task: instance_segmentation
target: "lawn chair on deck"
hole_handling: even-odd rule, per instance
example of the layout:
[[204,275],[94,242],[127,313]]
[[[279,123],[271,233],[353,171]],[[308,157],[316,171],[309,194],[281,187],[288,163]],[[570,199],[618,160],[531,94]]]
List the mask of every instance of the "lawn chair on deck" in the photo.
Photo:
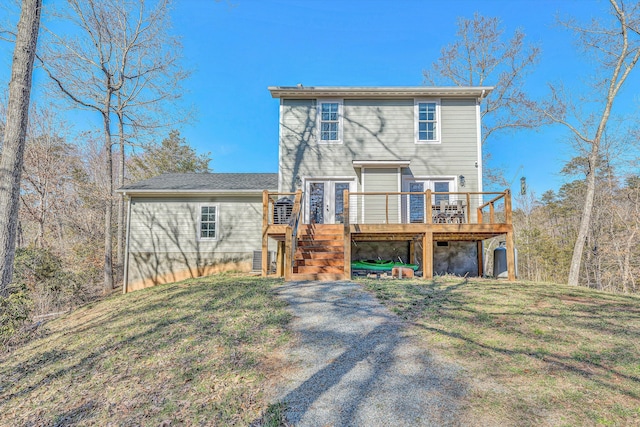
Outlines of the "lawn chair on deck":
[[446,211],[447,209],[447,201],[445,200],[440,200],[439,208],[438,213],[435,215],[434,219],[434,223],[445,223],[449,222],[449,216]]
[[457,200],[455,212],[450,216],[450,222],[455,223],[461,224],[466,222],[466,220],[463,207],[462,202],[461,200]]

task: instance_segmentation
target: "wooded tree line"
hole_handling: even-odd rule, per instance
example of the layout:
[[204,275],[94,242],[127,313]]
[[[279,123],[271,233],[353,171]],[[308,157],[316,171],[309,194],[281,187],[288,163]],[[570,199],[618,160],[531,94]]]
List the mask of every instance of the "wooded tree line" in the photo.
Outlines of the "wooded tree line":
[[[12,79],[7,103],[2,105],[7,120],[2,120],[2,175],[0,179],[0,199],[7,208],[0,209],[3,240],[0,253],[2,279],[0,305],[2,332],[12,328],[12,320],[19,320],[27,314],[39,314],[61,309],[111,291],[121,277],[124,248],[124,203],[115,190],[131,179],[142,179],[164,172],[208,171],[209,154],[197,155],[173,127],[189,120],[192,112],[181,103],[181,83],[189,74],[180,65],[181,47],[176,36],[170,33],[170,0],[70,0],[43,8],[41,0],[22,1],[20,24],[17,32],[3,29],[1,37],[15,43]],[[101,126],[94,129],[72,129],[66,126],[58,111],[69,108],[83,110],[100,121]],[[42,102],[29,106],[32,68],[34,61],[49,77],[45,86],[38,88]],[[40,15],[47,14],[47,24],[40,27]]]
[[[588,231],[583,257],[584,261],[579,280],[580,285],[611,292],[640,292],[640,178],[638,174],[618,173],[604,158],[597,172],[596,183],[598,188],[594,202],[594,208]],[[549,190],[538,198],[532,195],[518,196],[519,208],[514,213],[514,225],[519,258],[519,277],[526,280],[567,283],[573,250],[578,233],[587,184],[584,172],[586,159],[576,159],[562,171],[573,176],[578,166],[583,175],[566,183],[556,192]]]

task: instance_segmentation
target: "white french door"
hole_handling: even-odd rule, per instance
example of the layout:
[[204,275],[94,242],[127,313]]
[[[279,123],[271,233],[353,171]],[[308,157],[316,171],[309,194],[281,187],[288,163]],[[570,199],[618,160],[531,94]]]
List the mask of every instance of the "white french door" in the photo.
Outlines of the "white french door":
[[[433,192],[455,192],[457,189],[455,177],[433,177],[431,178],[413,178],[404,180],[403,191],[408,192],[423,192],[429,189]],[[409,195],[403,202],[404,219],[408,223],[424,223],[425,203],[424,196],[415,194],[417,195]],[[437,206],[442,199],[449,204],[451,195],[442,194],[432,195],[431,203]]]
[[334,179],[306,179],[305,216],[305,222],[319,224],[335,224],[344,223],[344,190],[354,191],[353,187],[354,183],[353,181]]

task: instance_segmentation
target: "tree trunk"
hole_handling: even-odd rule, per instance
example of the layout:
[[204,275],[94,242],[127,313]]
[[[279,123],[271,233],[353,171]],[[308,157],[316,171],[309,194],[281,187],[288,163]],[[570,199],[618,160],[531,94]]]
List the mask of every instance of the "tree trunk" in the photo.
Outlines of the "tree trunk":
[[103,116],[105,136],[105,144],[104,148],[106,157],[106,174],[107,188],[105,200],[105,243],[104,266],[104,294],[112,292],[114,282],[113,278],[112,241],[113,241],[112,230],[113,202],[112,204],[113,188],[113,168],[112,149],[110,127],[110,102],[111,94],[109,91],[105,101],[106,107]]
[[585,242],[588,235],[594,203],[596,183],[596,173],[600,139],[599,136],[592,142],[592,150],[589,156],[589,173],[586,180],[587,186],[583,211],[576,241],[574,246],[569,273],[568,284],[575,286],[579,285],[580,272]]
[[2,150],[0,157],[0,296],[6,296],[8,292],[8,286],[13,278],[13,268],[18,218],[19,198],[25,141],[27,128],[33,66],[36,51],[40,20],[42,0],[23,0],[21,13],[15,45],[13,59],[12,72],[9,88],[9,96],[7,112],[7,119]]
[[[123,238],[124,234],[125,212],[124,196],[121,193],[118,198],[117,234],[117,269],[118,281],[122,278],[123,271],[124,247],[124,240]],[[125,142],[124,133],[123,118],[119,113],[118,117],[120,148],[119,180],[118,181],[120,186],[124,186],[125,170]]]

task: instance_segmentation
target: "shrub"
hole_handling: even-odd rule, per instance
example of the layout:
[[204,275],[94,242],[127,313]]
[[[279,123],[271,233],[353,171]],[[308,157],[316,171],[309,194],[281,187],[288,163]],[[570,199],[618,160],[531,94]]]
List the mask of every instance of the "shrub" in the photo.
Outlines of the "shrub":
[[4,347],[8,341],[18,333],[30,319],[33,307],[33,303],[30,297],[29,292],[26,286],[13,284],[9,288],[9,295],[6,297],[0,297],[0,346]]

